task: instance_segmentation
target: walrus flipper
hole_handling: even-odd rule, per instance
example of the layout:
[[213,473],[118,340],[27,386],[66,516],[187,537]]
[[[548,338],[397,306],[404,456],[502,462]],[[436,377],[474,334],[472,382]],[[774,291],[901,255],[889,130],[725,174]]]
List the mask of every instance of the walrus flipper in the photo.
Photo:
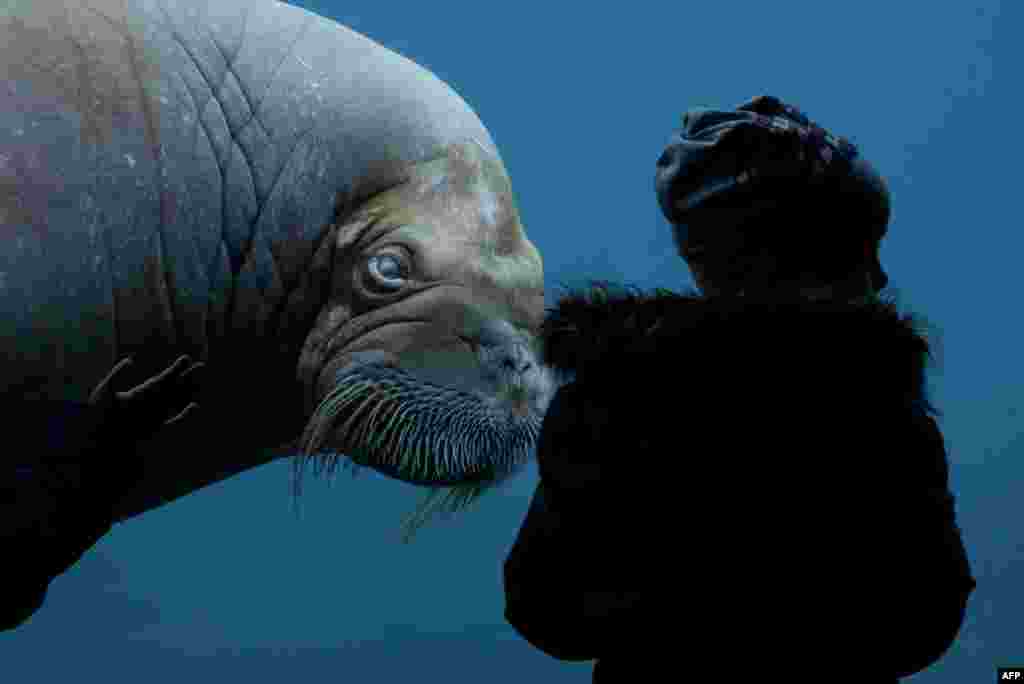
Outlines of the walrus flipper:
[[118,378],[131,363],[130,359],[121,360],[97,386],[88,403],[49,399],[25,399],[26,386],[11,387],[0,400],[7,448],[0,466],[0,504],[2,511],[0,546],[6,562],[4,583],[0,584],[0,630],[17,628],[42,606],[50,582],[77,562],[114,525],[116,504],[142,478],[143,466],[137,454],[136,444],[165,426],[183,420],[198,404],[186,401],[197,394],[202,365],[182,356],[160,373],[127,391],[117,391]]
[[6,559],[5,579],[0,588],[0,629],[12,629],[22,624],[42,606],[50,581],[69,568],[111,528],[110,500],[89,490],[89,460],[94,446],[92,438],[98,425],[96,412],[89,405],[70,401],[38,400],[5,400],[3,410],[6,425],[5,437],[8,447],[0,473],[0,496],[4,510],[1,544]]

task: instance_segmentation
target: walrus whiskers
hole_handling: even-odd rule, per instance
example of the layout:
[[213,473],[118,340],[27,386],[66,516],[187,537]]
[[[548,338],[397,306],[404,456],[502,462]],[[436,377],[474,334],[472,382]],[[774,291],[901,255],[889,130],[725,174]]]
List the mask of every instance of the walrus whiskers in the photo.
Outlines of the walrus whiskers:
[[410,483],[433,488],[420,507],[403,522],[407,540],[432,511],[452,513],[466,508],[482,494],[519,470],[532,456],[532,445],[539,433],[541,418],[532,412],[522,417],[509,410],[503,400],[522,397],[523,383],[506,382],[497,397],[433,384],[398,368],[373,364],[364,364],[339,374],[335,386],[321,399],[305,429],[294,464],[294,496],[301,496],[301,481],[307,463],[312,463],[314,476],[332,475],[339,466],[352,468],[367,467]]

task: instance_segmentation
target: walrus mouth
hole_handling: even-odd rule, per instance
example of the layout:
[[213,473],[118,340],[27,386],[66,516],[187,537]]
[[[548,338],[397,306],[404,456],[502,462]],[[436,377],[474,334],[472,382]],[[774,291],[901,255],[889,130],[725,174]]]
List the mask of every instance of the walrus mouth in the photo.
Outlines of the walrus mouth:
[[[498,481],[512,475],[530,459],[543,417],[525,408],[527,389],[522,383],[508,382],[498,397],[486,397],[428,382],[399,368],[377,364],[365,364],[339,374],[335,387],[323,397],[307,426],[303,439],[304,453],[309,456],[325,452],[320,464],[329,470],[337,467],[341,452],[356,465],[367,466],[390,477],[421,486],[450,486],[460,484]],[[511,405],[521,407],[520,411],[510,410]]]
[[339,468],[357,471],[364,466],[392,478],[433,490],[415,515],[419,520],[406,521],[407,537],[433,512],[453,513],[466,508],[481,495],[518,473],[532,458],[554,379],[546,368],[537,368],[529,381],[517,374],[504,374],[499,382],[485,391],[459,389],[432,382],[393,365],[378,363],[357,363],[337,372],[332,387],[320,400],[306,426],[295,461],[295,494],[300,494],[301,479],[307,464],[312,464],[314,476],[331,475]]

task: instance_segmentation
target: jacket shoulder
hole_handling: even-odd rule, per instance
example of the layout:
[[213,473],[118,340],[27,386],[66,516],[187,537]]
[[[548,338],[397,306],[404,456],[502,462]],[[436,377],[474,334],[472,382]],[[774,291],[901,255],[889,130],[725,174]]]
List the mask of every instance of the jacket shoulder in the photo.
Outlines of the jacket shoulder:
[[786,301],[754,298],[702,298],[692,291],[657,290],[650,292],[603,283],[584,290],[569,291],[550,311],[542,327],[545,363],[572,378],[617,383],[657,385],[672,382],[705,392],[742,386],[744,392],[755,392],[758,384],[784,389],[796,382],[806,393],[825,391],[834,398],[839,387],[850,400],[865,392],[869,403],[896,402],[901,405],[919,405],[929,412],[935,412],[927,396],[927,367],[932,356],[932,329],[923,317],[900,310],[893,300],[868,303]]

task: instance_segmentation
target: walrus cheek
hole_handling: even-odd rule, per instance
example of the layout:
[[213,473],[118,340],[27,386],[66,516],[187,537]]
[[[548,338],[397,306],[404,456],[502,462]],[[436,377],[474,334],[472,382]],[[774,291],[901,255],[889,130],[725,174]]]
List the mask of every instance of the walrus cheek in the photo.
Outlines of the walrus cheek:
[[317,401],[325,396],[337,386],[338,378],[341,374],[353,370],[360,365],[369,364],[375,364],[390,367],[397,367],[399,363],[398,356],[381,348],[349,351],[336,355],[326,361],[319,375],[315,392]]

